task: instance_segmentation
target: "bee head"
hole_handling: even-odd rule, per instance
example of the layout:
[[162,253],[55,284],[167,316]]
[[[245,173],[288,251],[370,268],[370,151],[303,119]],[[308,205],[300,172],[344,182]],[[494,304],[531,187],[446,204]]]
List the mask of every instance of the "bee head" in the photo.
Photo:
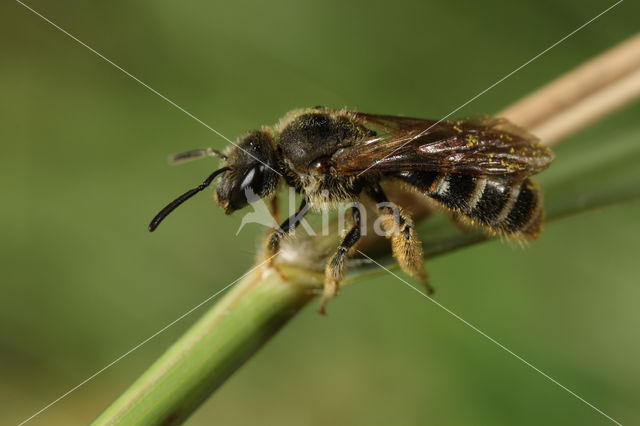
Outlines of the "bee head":
[[229,214],[273,193],[277,186],[279,179],[277,154],[275,146],[275,139],[273,133],[269,130],[259,130],[250,132],[241,138],[238,144],[229,152],[224,165],[229,170],[222,175],[217,183],[216,196],[217,203],[224,209],[225,213]]
[[153,232],[158,226],[173,210],[198,193],[206,189],[217,176],[221,176],[217,184],[216,201],[224,210],[228,214],[274,192],[277,186],[280,174],[277,170],[278,160],[273,133],[268,129],[248,133],[225,155],[211,148],[195,150],[171,156],[169,161],[176,164],[205,156],[213,156],[222,158],[225,164],[219,169],[213,172],[203,183],[181,195],[166,206],[153,218],[149,225],[149,231]]

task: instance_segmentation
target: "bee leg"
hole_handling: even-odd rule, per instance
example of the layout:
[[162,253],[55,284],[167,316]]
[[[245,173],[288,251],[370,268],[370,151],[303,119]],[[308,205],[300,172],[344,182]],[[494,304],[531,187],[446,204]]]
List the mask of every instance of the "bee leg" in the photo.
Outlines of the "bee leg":
[[276,194],[271,198],[269,208],[270,212],[276,223],[280,221],[281,219],[280,211],[279,198]]
[[288,218],[277,228],[272,230],[266,240],[266,257],[271,258],[278,252],[281,239],[287,234],[292,232],[300,223],[308,211],[310,206],[306,199],[303,199],[297,212]]
[[[281,219],[279,201],[278,195],[274,195],[268,202],[268,209],[273,219],[273,222],[277,224]],[[272,233],[274,232],[274,228],[268,228],[266,232],[267,242],[271,237]],[[276,251],[270,252],[272,251],[268,250],[264,253],[268,257],[273,255]]]
[[337,251],[328,262],[325,269],[325,280],[322,298],[319,312],[322,316],[326,314],[326,305],[329,299],[333,298],[338,292],[339,288],[339,284],[343,277],[345,272],[345,263],[348,252],[358,241],[361,236],[361,217],[359,207],[352,207],[352,215],[354,223],[350,230],[344,238]]
[[427,294],[431,295],[434,291],[433,287],[429,284],[428,277],[424,264],[424,256],[421,242],[416,234],[413,222],[408,213],[400,207],[388,201],[381,187],[378,185],[368,190],[369,194],[376,203],[380,217],[382,226],[387,235],[391,240],[392,252],[398,263],[403,271],[419,280],[425,288]]

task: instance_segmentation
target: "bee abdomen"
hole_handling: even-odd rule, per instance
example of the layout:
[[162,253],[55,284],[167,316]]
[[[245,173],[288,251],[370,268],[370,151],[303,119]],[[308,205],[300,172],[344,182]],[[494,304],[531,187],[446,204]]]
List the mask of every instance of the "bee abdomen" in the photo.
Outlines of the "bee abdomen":
[[401,178],[407,182],[423,190],[429,196],[455,212],[470,220],[474,223],[478,223],[501,235],[523,239],[532,239],[537,237],[541,230],[543,215],[541,194],[533,181],[527,178],[515,181],[509,179],[497,177],[477,177],[465,174],[412,172],[410,177],[407,173]]

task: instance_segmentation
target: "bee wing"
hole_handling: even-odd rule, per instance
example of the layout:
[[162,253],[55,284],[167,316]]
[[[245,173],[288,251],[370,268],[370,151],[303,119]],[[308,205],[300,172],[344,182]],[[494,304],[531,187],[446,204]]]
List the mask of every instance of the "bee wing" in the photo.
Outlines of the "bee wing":
[[501,118],[493,118],[485,116],[468,118],[455,121],[437,121],[353,112],[353,115],[365,125],[381,132],[378,136],[341,149],[332,157],[337,173],[347,175],[414,170],[427,171],[444,171],[466,174],[499,175],[518,175],[527,176],[535,174],[546,168],[554,159],[553,153],[546,147],[542,146],[537,138],[526,131]]

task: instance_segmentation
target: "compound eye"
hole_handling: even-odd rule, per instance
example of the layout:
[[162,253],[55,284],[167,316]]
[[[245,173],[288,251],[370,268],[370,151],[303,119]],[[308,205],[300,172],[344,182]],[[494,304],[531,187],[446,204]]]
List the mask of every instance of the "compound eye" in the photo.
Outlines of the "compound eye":
[[251,202],[252,201],[248,199],[252,196],[259,195],[263,188],[264,173],[265,169],[264,165],[258,165],[251,168],[245,175],[240,185],[240,190],[247,195],[247,199]]

